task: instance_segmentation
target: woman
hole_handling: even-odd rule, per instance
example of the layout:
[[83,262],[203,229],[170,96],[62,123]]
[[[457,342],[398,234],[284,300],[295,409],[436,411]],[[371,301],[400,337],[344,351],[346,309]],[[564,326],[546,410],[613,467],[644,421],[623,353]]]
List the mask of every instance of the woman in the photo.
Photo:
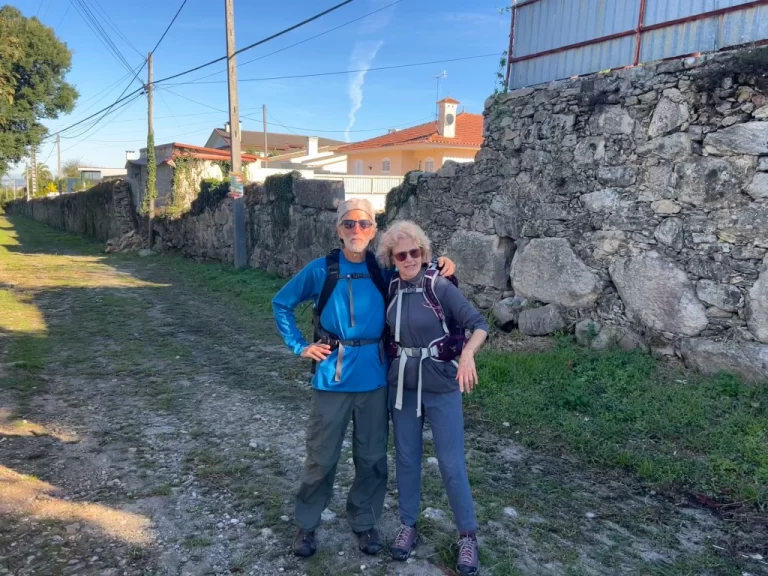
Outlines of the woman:
[[[417,541],[416,523],[419,513],[424,417],[429,420],[440,470],[459,533],[459,552],[457,570],[462,576],[477,574],[479,568],[478,545],[475,533],[477,525],[465,461],[462,403],[462,393],[469,393],[478,381],[474,356],[487,337],[489,328],[483,317],[448,279],[433,276],[426,268],[431,256],[430,242],[423,230],[410,221],[399,221],[383,234],[378,252],[379,260],[384,267],[396,266],[398,274],[392,281],[387,312],[387,322],[396,345],[390,345],[391,354],[396,356],[388,372],[388,378],[396,454],[396,468],[401,523],[390,551],[395,560],[407,560]],[[473,333],[457,360],[446,356],[443,344],[449,341],[448,328],[453,323]],[[429,283],[434,279],[434,290],[430,293]],[[438,305],[428,296],[437,295]],[[440,308],[446,318],[440,318]]]

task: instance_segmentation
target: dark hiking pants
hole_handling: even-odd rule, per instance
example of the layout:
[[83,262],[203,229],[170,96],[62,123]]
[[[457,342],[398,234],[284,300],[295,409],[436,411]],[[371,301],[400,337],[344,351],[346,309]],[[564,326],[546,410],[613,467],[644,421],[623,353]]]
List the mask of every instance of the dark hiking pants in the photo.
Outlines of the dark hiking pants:
[[387,483],[387,459],[388,423],[387,386],[370,392],[348,393],[313,390],[311,407],[307,430],[307,452],[301,485],[297,494],[295,511],[297,524],[303,529],[314,530],[319,525],[322,512],[332,500],[334,480],[345,434],[350,420],[353,424],[353,457],[355,468],[355,478],[347,499],[347,519],[352,529],[359,532],[373,528],[381,516]]

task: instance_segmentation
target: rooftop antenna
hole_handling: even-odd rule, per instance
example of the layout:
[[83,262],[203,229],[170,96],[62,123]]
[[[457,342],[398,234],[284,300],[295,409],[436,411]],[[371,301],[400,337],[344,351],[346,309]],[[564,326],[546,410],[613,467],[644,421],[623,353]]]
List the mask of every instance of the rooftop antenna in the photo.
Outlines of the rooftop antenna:
[[447,78],[447,72],[444,70],[441,74],[435,76],[437,83],[436,107],[436,121],[440,120],[439,119],[439,107],[437,103],[439,100],[439,88],[441,79]]

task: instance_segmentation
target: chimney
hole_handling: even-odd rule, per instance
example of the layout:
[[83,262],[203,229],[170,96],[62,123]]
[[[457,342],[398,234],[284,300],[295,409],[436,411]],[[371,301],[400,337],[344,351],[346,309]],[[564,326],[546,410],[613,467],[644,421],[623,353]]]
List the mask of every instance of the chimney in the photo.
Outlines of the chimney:
[[389,129],[388,130],[388,134],[396,133],[397,131],[397,129],[395,128],[391,128]]
[[[224,126],[224,130],[226,133],[230,133],[231,132],[230,128],[231,126],[229,121],[227,121]],[[242,122],[239,122],[241,134],[242,134]]]
[[319,142],[319,138],[316,136],[308,136],[307,139],[306,151],[306,155],[310,157],[316,157],[318,154]]
[[439,111],[438,122],[438,131],[440,135],[446,138],[455,138],[456,122],[456,115],[459,102],[450,98],[446,98],[438,102]]

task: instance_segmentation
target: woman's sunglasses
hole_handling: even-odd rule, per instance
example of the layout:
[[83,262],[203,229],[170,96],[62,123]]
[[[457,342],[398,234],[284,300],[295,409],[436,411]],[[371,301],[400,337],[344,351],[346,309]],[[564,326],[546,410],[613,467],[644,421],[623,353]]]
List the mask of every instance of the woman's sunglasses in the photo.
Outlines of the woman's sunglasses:
[[362,230],[367,230],[373,225],[372,221],[368,220],[354,220],[348,219],[350,220],[342,220],[341,225],[346,229],[351,230],[355,228],[356,224],[358,224]]
[[417,248],[406,252],[406,251],[395,253],[393,255],[396,261],[400,262],[404,262],[408,256],[415,260],[421,258],[422,254],[421,249]]

